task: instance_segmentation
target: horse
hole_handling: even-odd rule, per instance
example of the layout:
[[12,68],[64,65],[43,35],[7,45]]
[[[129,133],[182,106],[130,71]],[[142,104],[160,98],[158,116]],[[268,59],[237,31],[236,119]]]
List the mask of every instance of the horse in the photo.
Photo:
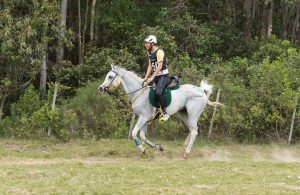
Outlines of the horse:
[[[162,146],[153,142],[146,138],[145,133],[148,126],[148,121],[153,121],[157,113],[157,108],[151,105],[149,101],[149,87],[143,87],[143,79],[133,72],[125,69],[119,66],[115,66],[111,65],[111,69],[107,74],[103,83],[99,87],[98,89],[102,94],[108,91],[110,87],[114,88],[122,85],[128,98],[131,103],[134,114],[138,116],[138,118],[131,135],[137,148],[139,148],[143,154],[145,151],[143,144],[145,143],[151,147],[155,148],[163,152]],[[213,85],[209,84],[207,80],[202,80],[200,86],[197,86],[189,84],[183,84],[177,89],[171,91],[172,99],[171,104],[165,109],[170,116],[178,112],[180,118],[189,129],[189,133],[184,143],[184,152],[183,157],[187,159],[197,135],[198,135],[198,128],[197,123],[200,116],[207,104],[213,106],[221,106],[224,104],[209,101],[209,97],[211,94],[213,89]],[[139,130],[142,144],[138,138],[138,134]]]

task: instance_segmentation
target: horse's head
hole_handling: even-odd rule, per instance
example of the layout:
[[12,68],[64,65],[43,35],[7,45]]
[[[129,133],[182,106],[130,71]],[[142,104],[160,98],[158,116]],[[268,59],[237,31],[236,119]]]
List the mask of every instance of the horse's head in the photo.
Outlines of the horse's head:
[[105,93],[103,92],[107,92],[110,87],[118,87],[120,85],[121,81],[120,74],[119,75],[119,70],[118,66],[115,66],[111,65],[111,69],[112,68],[107,74],[104,81],[99,87],[100,88],[98,88],[100,92]]

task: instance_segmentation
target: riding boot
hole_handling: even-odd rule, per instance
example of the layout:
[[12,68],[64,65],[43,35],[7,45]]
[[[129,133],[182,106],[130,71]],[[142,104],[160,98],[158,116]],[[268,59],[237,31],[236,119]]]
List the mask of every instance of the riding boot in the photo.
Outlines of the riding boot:
[[160,105],[162,110],[162,114],[161,112],[162,116],[160,117],[160,121],[167,121],[169,117],[169,116],[166,111],[166,107],[165,104],[166,106],[165,100],[163,96],[160,96],[159,99]]

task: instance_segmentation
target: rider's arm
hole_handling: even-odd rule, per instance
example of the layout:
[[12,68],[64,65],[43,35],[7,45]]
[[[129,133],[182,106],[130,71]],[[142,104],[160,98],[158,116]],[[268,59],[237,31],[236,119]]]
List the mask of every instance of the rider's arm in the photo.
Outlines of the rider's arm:
[[144,79],[145,80],[150,76],[152,68],[150,60],[149,59],[147,71]]
[[151,80],[155,80],[153,79],[157,76],[155,75],[159,75],[157,74],[161,71],[163,63],[164,62],[158,62],[158,65],[154,73],[152,74],[151,79]]

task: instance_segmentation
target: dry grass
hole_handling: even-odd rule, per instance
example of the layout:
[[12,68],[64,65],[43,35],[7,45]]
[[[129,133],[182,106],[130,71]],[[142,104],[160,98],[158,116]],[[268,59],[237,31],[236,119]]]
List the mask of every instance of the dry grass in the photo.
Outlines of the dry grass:
[[54,141],[30,140],[13,140],[1,139],[0,143],[2,147],[0,151],[0,194],[161,194],[284,194],[300,194],[300,148],[298,144],[287,148],[274,145],[251,145],[245,146],[233,144],[217,145],[211,142],[198,141],[189,160],[183,160],[181,156],[182,151],[181,142],[170,142],[162,141],[167,151],[161,153],[149,148],[146,156],[141,155],[134,147],[132,141],[124,140],[109,140],[93,141],[79,140],[66,144],[58,143]]

